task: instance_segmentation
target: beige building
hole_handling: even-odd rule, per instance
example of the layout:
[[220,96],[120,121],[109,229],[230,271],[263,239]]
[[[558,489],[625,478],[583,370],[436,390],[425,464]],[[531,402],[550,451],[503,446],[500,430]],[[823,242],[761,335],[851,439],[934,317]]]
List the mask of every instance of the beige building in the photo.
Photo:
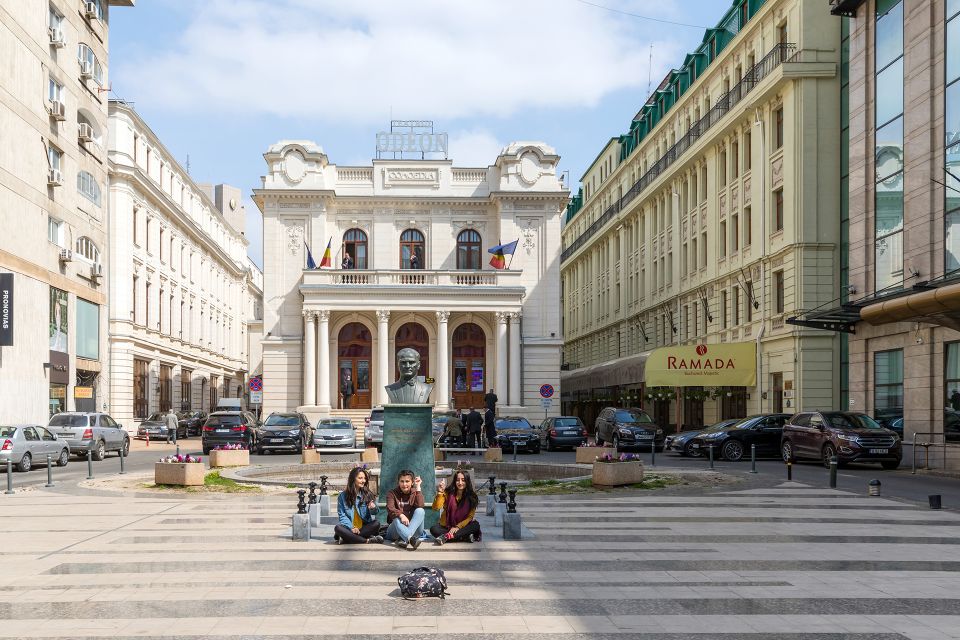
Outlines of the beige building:
[[[358,419],[386,400],[384,386],[396,380],[396,351],[409,346],[421,354],[420,376],[434,379],[433,401],[438,409],[481,407],[486,390],[495,388],[501,413],[543,418],[538,387],[558,384],[561,350],[559,307],[559,254],[560,216],[569,195],[556,175],[557,153],[539,141],[508,144],[488,167],[456,167],[449,159],[377,159],[369,166],[337,166],[314,142],[281,141],[264,153],[268,171],[253,198],[264,214],[264,337],[263,342],[264,412],[299,409],[312,416],[339,414]],[[488,248],[517,240],[517,247],[504,270],[492,269]],[[308,247],[318,267],[327,246],[331,247],[331,268],[308,269]],[[409,133],[420,144],[445,142],[445,134],[435,134]],[[407,134],[383,133],[384,146],[408,140]],[[421,128],[423,120],[396,126]]]
[[4,232],[0,242],[0,286],[3,290],[3,320],[0,324],[0,421],[46,423],[50,414],[65,410],[102,410],[108,408],[107,331],[108,208],[106,163],[109,17],[111,6],[134,6],[134,0],[48,0],[12,0],[0,8],[0,182],[0,203]]
[[110,288],[111,414],[129,429],[153,412],[173,409],[210,411],[223,397],[243,397],[246,391],[249,351],[248,323],[256,319],[257,297],[262,295],[259,270],[252,271],[247,255],[248,243],[244,234],[246,217],[239,188],[195,183],[131,106],[119,101],[111,101],[109,122],[110,144]]
[[[737,1],[680,65],[667,76],[635,116],[627,133],[609,141],[583,176],[581,193],[571,203],[563,231],[562,274],[564,333],[563,412],[581,415],[590,425],[602,405],[645,406],[662,425],[681,423],[686,428],[758,412],[783,412],[836,406],[839,392],[838,340],[834,333],[789,325],[786,320],[801,310],[829,304],[839,296],[839,25],[826,3],[795,0]],[[753,343],[756,347],[756,387],[716,385],[712,387],[650,389],[644,378],[644,363],[652,349],[709,343]],[[669,402],[678,392],[682,402]]]

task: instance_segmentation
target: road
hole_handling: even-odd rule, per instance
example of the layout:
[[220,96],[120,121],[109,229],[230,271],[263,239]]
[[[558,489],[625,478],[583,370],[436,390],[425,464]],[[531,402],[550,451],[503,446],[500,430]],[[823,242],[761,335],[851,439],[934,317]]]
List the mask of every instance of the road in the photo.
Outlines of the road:
[[[909,467],[910,451],[906,446],[904,465],[896,471],[885,471],[876,465],[850,465],[838,470],[838,489],[866,494],[870,479],[879,479],[882,484],[882,494],[886,497],[923,505],[928,505],[928,495],[941,494],[944,509],[960,509],[960,478],[949,478],[918,473],[912,475]],[[750,461],[734,463],[718,460],[714,464],[716,470],[739,476],[763,486],[773,486],[786,480],[786,466],[779,460],[757,460],[757,474],[750,474]],[[128,472],[150,471],[157,458],[175,453],[175,446],[154,442],[149,447],[142,441],[134,440],[124,466]],[[704,458],[687,458],[669,453],[657,454],[655,464],[651,465],[651,454],[640,452],[644,464],[653,469],[706,469],[710,463]],[[829,471],[816,462],[793,464],[793,480],[813,486],[829,487]],[[54,482],[75,484],[87,477],[87,462],[81,459],[72,458],[66,468],[53,467]],[[28,473],[13,472],[14,487],[42,487],[47,481],[46,466],[39,466]],[[537,454],[518,454],[517,461],[534,462],[574,463],[573,451],[544,452]],[[103,461],[93,463],[94,476],[120,473],[120,460],[116,454],[111,454]],[[299,455],[274,453],[270,455],[254,455],[255,464],[266,465],[288,464],[299,460]],[[181,454],[202,455],[199,437],[180,441]],[[509,463],[514,456],[505,451],[504,460]],[[343,460],[350,460],[356,456],[344,455]],[[0,478],[0,486],[5,487],[5,479]],[[325,458],[329,460],[330,452],[324,451]]]

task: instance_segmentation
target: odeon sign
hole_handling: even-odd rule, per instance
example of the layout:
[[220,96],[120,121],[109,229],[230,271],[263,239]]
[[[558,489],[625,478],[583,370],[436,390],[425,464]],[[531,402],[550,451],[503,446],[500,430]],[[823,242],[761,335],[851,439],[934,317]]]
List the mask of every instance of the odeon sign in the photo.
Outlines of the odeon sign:
[[448,150],[448,133],[394,132],[379,132],[376,137],[377,151],[392,153],[410,153],[414,152],[431,153],[437,152],[446,154]]
[[652,352],[645,363],[645,381],[648,386],[752,386],[756,384],[756,347],[754,342],[719,344],[658,348]]

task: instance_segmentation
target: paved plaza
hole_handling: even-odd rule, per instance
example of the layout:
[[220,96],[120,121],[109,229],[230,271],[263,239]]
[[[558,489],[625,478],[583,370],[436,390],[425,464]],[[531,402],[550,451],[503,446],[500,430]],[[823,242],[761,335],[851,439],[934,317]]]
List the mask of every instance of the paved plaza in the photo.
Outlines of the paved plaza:
[[[922,509],[908,503],[793,483],[761,487],[741,484],[712,492],[668,491],[519,497],[519,509],[534,538],[507,542],[492,533],[492,518],[480,518],[487,534],[481,544],[421,547],[416,553],[387,546],[339,546],[326,542],[293,542],[286,537],[296,496],[217,496],[79,495],[39,489],[1,497],[0,638],[305,638],[312,637],[583,638],[910,638],[915,640],[960,637],[960,513]],[[445,600],[406,601],[397,597],[396,577],[421,564],[445,569],[451,595]]]

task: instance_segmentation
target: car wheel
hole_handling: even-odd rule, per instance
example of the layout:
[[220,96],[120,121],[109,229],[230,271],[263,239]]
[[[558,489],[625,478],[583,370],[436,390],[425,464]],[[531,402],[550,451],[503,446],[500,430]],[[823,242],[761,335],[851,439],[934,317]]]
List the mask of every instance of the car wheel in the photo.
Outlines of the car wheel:
[[684,456],[696,458],[701,456],[699,449],[694,449],[691,442],[686,444],[684,448],[682,453]]
[[831,459],[836,455],[836,450],[832,444],[826,444],[823,449],[822,454],[823,463],[826,468],[830,468]]
[[595,436],[595,442],[597,446],[603,446],[604,441],[600,435],[599,430],[598,430]]
[[18,464],[17,467],[20,472],[29,472],[32,467],[32,458],[30,453],[25,453]]
[[901,462],[899,459],[895,461],[885,461],[881,462],[881,465],[884,470],[895,470],[900,466]]
[[546,439],[546,449],[549,453],[550,452],[554,451],[555,447],[553,445],[551,440],[549,436]]
[[781,451],[783,460],[785,463],[790,462],[794,462],[795,456],[793,450],[791,441],[784,441],[781,446]]
[[125,437],[122,447],[122,453],[123,457],[128,457],[130,449],[130,439]]
[[56,464],[60,467],[63,467],[67,466],[69,459],[69,450],[64,448],[61,452]]
[[734,462],[740,461],[744,455],[744,446],[738,441],[734,440],[730,440],[724,444],[721,450],[721,454],[724,459]]
[[92,456],[93,460],[98,461],[102,461],[106,456],[106,449],[104,441],[99,441],[96,445],[93,451]]

